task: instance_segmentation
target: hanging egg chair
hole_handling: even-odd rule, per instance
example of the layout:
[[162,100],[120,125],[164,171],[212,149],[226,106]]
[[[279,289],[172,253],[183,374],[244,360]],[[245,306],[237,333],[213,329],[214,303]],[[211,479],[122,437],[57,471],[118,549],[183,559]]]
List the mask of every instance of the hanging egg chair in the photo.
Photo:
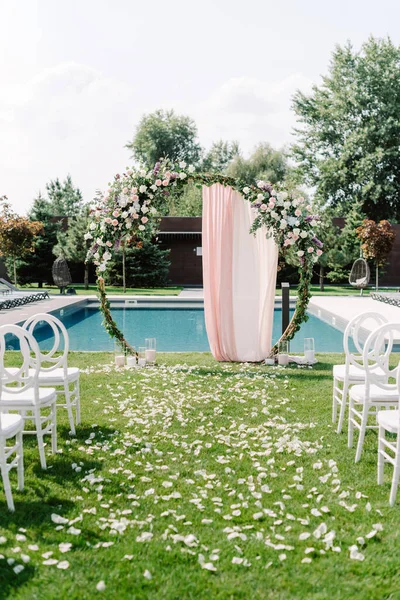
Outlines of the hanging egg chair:
[[364,289],[367,288],[370,281],[370,270],[367,261],[363,258],[358,258],[353,264],[349,277],[349,283],[354,287],[360,290],[360,295],[362,295]]
[[72,282],[72,280],[67,261],[64,257],[59,257],[54,261],[52,269],[52,273],[54,284],[60,288],[60,294],[64,293],[64,289]]

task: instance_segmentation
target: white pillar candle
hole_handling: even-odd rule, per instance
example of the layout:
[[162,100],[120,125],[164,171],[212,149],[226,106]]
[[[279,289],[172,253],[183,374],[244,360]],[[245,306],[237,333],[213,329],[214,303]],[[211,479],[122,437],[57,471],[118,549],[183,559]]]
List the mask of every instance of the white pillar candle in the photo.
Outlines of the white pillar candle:
[[282,366],[287,366],[289,363],[289,355],[287,354],[279,354],[278,357],[278,364]]
[[145,354],[146,361],[150,363],[154,363],[156,359],[156,350],[154,349],[146,349]]
[[268,365],[274,365],[275,363],[275,359],[273,358],[266,358],[265,360],[265,364]]
[[125,358],[123,354],[119,354],[121,355],[115,355],[115,365],[119,367],[123,367],[125,364]]
[[136,367],[136,356],[128,356],[127,359],[127,366],[130,367]]
[[146,359],[144,358],[139,358],[138,361],[138,366],[140,367],[144,367],[146,364]]

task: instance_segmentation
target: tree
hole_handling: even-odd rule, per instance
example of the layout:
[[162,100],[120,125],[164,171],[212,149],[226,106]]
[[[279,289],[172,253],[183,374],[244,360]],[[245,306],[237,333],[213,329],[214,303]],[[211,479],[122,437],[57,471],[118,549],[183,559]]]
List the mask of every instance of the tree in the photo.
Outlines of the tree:
[[[145,241],[142,247],[128,247],[124,249],[125,253],[125,270],[126,286],[131,287],[161,287],[168,284],[168,276],[170,264],[169,257],[169,250],[162,250],[157,243]],[[114,257],[107,270],[106,280],[108,284],[115,285],[119,285],[123,284],[123,274],[122,270],[123,250],[114,255]]]
[[264,180],[273,183],[282,182],[286,177],[289,171],[287,159],[285,152],[281,150],[275,150],[267,143],[261,143],[256,147],[251,155],[248,159],[244,159],[240,154],[236,154],[228,166],[226,170],[227,175],[244,181],[247,183],[256,183],[257,180]]
[[190,164],[197,165],[201,157],[201,147],[197,138],[197,128],[195,122],[189,117],[182,115],[176,115],[174,111],[159,110],[143,116],[137,128],[133,140],[125,146],[131,150],[133,158],[143,164],[148,168],[153,168],[160,158],[168,158],[172,161],[184,161]]
[[376,270],[376,290],[378,290],[378,283],[379,267],[383,267],[393,246],[395,238],[395,234],[391,225],[388,220],[381,220],[378,224],[374,221],[369,219],[364,219],[362,225],[357,228],[357,234],[362,243],[361,247],[365,259],[375,260]]
[[73,263],[82,264],[84,268],[84,283],[85,289],[88,289],[89,283],[89,265],[86,261],[88,247],[88,243],[84,237],[88,230],[89,214],[89,206],[84,206],[79,214],[73,217],[68,220],[68,227],[66,231],[58,230],[57,237],[57,243],[53,250],[53,254],[58,257],[62,256],[67,260]]
[[52,208],[53,216],[65,216],[70,217],[79,215],[84,206],[82,195],[80,189],[74,187],[70,174],[65,179],[62,184],[59,179],[51,180],[46,186],[47,196]]
[[17,285],[17,271],[16,267],[17,259],[35,250],[35,240],[44,225],[38,221],[30,221],[28,218],[19,216],[12,210],[10,203],[8,203],[6,195],[0,198],[0,254],[5,256],[12,261],[13,268],[14,284]]
[[18,275],[24,282],[38,282],[40,288],[44,283],[52,281],[52,265],[54,261],[53,249],[58,243],[58,237],[61,233],[66,223],[65,217],[73,217],[79,215],[83,208],[83,202],[81,192],[73,184],[69,174],[62,184],[57,178],[49,182],[46,186],[48,198],[43,197],[40,192],[36,198],[28,214],[30,220],[43,222],[43,228],[36,240],[35,253],[26,256],[17,262]]
[[228,166],[234,158],[240,156],[240,149],[237,141],[228,142],[221,140],[213,143],[211,147],[205,156],[202,162],[201,170],[205,172],[221,173],[225,173]]
[[349,42],[343,47],[338,46],[333,54],[328,74],[320,86],[314,86],[310,95],[298,91],[294,97],[293,106],[300,126],[295,131],[299,140],[293,148],[293,155],[298,164],[299,173],[308,185],[316,187],[316,198],[347,211],[354,201],[360,201],[363,211],[372,219],[400,219],[400,163],[398,159],[400,132],[399,108],[400,104],[400,47],[396,47],[389,38],[384,40],[371,37],[357,53]]

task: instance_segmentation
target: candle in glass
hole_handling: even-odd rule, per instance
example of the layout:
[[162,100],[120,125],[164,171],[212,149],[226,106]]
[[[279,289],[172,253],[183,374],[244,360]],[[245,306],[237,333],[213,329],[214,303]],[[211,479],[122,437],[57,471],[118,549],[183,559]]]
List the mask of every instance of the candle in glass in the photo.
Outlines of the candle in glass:
[[[133,368],[131,367],[136,367],[137,363],[136,354],[132,354],[132,355],[127,356],[126,363],[128,367]],[[132,350],[135,351],[135,349],[133,346]]]
[[149,364],[155,364],[156,358],[156,339],[154,338],[146,338],[145,341],[145,354],[146,362]]
[[280,342],[279,347],[278,360],[278,364],[282,366],[287,366],[289,363],[289,342],[286,340],[284,340]]
[[315,359],[315,355],[314,338],[305,338],[304,341],[304,354],[306,362],[306,363],[310,364],[314,363]]
[[138,356],[138,366],[140,367],[144,367],[146,364],[145,351],[145,347],[139,347]]
[[114,347],[115,361],[115,365],[118,367],[123,367],[125,364],[125,356],[124,351],[120,344],[117,342],[115,342]]

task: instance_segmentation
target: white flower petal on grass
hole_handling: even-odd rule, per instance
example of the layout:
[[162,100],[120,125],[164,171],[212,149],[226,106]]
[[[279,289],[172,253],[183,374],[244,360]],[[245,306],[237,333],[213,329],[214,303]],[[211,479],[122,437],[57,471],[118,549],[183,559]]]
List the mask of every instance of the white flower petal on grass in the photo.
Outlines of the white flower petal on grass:
[[16,534],[16,536],[15,536],[17,541],[19,542],[23,542],[27,540],[26,536],[23,534]]
[[18,575],[20,573],[24,570],[25,567],[24,566],[19,564],[14,567],[13,568],[14,573]]
[[68,569],[70,565],[68,561],[64,560],[66,561],[60,561],[57,566],[58,569],[64,570]]
[[31,560],[30,556],[29,556],[25,554],[21,554],[20,557],[22,561],[26,564]]
[[152,579],[152,576],[149,570],[146,569],[144,572],[143,576],[147,579],[150,580]]
[[72,546],[72,544],[70,543],[60,543],[59,546],[59,550],[61,553],[65,553],[71,550]]
[[102,580],[98,582],[96,586],[97,591],[101,591],[99,592],[105,591],[106,587],[105,582]]
[[51,519],[53,523],[60,524],[66,524],[69,522],[68,519],[65,518],[57,514],[53,513],[51,515]]
[[307,539],[312,535],[308,532],[304,532],[299,534],[299,540],[302,541]]
[[148,542],[152,539],[153,535],[153,533],[149,532],[143,532],[138,536],[136,537],[136,541],[139,542]]
[[127,560],[131,561],[133,559],[133,555],[124,555],[123,559],[121,560]]
[[7,542],[7,538],[4,536],[0,536],[0,545],[5,544]]
[[354,545],[349,548],[350,554],[350,559],[352,560],[363,561],[365,557],[364,556],[363,554],[358,551],[358,547],[355,545]]
[[215,572],[217,569],[213,563],[209,562],[201,564],[201,567],[206,570]]
[[36,544],[30,544],[32,545],[28,545],[28,549],[32,551],[37,551],[39,550],[39,546]]
[[72,526],[67,530],[67,534],[68,533],[72,535],[80,535],[81,533],[81,529],[76,528]]
[[312,559],[309,557],[304,557],[301,561],[301,563],[308,564],[312,562]]
[[51,566],[56,565],[59,561],[56,559],[48,558],[50,559],[44,560],[42,564],[47,566]]

